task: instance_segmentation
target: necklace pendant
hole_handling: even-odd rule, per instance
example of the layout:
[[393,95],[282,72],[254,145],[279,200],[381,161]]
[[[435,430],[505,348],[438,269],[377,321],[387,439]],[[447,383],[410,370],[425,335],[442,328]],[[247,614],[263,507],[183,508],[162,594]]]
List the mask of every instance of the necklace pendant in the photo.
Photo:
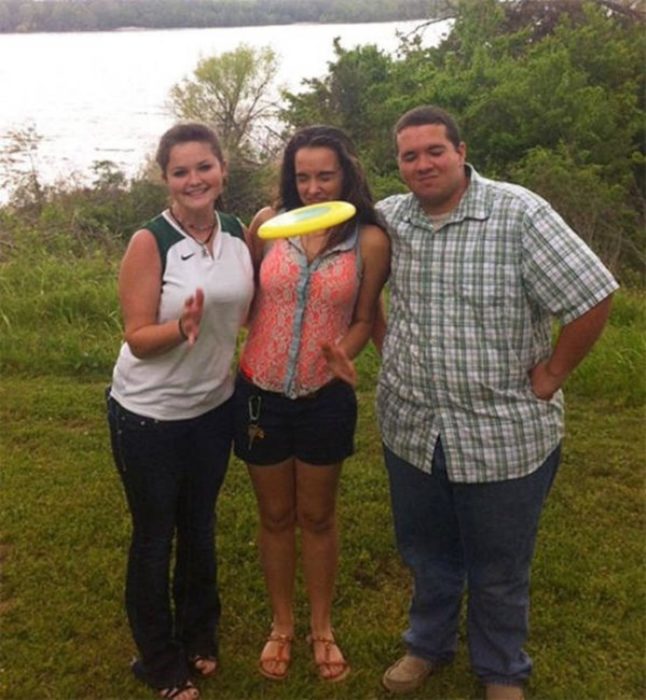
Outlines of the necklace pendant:
[[203,258],[207,258],[209,254],[206,246],[205,245],[202,249],[202,256]]

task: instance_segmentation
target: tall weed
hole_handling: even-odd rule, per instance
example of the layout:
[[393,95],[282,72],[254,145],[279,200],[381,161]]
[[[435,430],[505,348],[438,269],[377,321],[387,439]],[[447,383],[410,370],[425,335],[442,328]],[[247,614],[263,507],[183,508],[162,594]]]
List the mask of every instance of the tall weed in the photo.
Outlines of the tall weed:
[[646,403],[646,295],[642,290],[619,291],[615,296],[609,322],[601,338],[590,353],[576,370],[566,384],[567,394],[587,396],[591,398],[601,398],[617,405],[642,406]]
[[34,375],[51,374],[105,373],[113,363],[120,336],[120,326],[116,290],[116,278],[119,255],[109,246],[96,246],[78,258],[71,250],[75,243],[68,234],[58,236],[53,250],[39,247],[43,243],[34,236],[23,235],[15,244],[10,259],[0,265],[0,371]]

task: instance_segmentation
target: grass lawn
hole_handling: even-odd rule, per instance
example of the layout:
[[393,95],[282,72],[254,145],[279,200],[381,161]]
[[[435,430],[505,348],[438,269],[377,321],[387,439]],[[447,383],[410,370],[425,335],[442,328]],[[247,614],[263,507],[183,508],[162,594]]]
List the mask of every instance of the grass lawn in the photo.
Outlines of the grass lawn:
[[[132,678],[128,665],[134,651],[121,600],[130,521],[109,452],[102,397],[106,379],[76,379],[63,376],[4,377],[0,388],[2,485],[1,496],[3,561],[0,696],[7,699],[148,698],[155,695]],[[564,460],[543,519],[533,573],[533,605],[529,651],[536,665],[528,696],[548,700],[646,698],[644,671],[644,412],[640,407],[618,409],[608,401],[578,396],[569,401]],[[394,550],[386,481],[374,417],[372,382],[362,379],[357,455],[346,463],[340,494],[342,554],[334,619],[339,639],[354,671],[346,682],[335,686],[318,682],[305,640],[307,614],[301,581],[299,585],[297,638],[292,669],[285,684],[267,682],[256,671],[257,658],[270,623],[255,543],[256,510],[246,472],[234,459],[219,502],[218,542],[223,612],[221,628],[221,674],[201,684],[202,698],[223,700],[262,699],[386,698],[378,680],[384,669],[401,652],[400,635],[405,625],[410,581]],[[483,693],[469,672],[464,638],[455,661],[410,698],[479,698]]]

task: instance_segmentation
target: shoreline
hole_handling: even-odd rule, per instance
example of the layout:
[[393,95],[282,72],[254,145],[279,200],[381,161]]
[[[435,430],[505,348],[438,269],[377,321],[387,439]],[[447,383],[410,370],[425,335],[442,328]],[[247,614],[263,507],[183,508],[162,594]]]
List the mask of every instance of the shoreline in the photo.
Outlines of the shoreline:
[[265,23],[261,22],[241,25],[225,24],[218,25],[142,26],[133,25],[110,28],[76,28],[49,30],[44,29],[17,31],[4,31],[0,28],[0,36],[21,36],[37,34],[81,34],[104,33],[130,33],[137,32],[209,29],[243,29],[253,27],[270,27],[317,26],[383,24],[418,22],[422,24],[432,24],[446,20],[451,17],[437,17],[433,18],[426,16],[421,17],[382,19],[343,20],[321,21]]

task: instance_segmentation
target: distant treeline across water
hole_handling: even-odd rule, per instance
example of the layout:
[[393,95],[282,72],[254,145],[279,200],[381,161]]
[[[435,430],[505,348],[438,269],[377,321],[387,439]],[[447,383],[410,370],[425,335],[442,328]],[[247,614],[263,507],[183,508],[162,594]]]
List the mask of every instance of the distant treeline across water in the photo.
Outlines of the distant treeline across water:
[[106,31],[127,28],[194,28],[272,25],[299,23],[354,23],[398,21],[432,18],[446,16],[448,5],[447,0],[322,0],[229,0],[140,0],[131,0],[3,0],[0,4],[0,33]]

